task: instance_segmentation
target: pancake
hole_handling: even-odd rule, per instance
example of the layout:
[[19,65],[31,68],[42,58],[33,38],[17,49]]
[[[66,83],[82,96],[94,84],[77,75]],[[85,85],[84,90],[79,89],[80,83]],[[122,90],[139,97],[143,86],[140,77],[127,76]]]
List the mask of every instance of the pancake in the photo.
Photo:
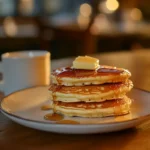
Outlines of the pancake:
[[128,114],[130,109],[131,101],[132,100],[125,96],[124,98],[120,99],[115,99],[110,101],[100,102],[87,103],[83,102],[71,103],[67,103],[58,101],[54,101],[53,106],[54,112],[63,114],[68,116],[72,116],[89,117],[99,117],[114,116]]
[[53,84],[69,86],[75,86],[92,85],[96,85],[106,83],[112,83],[123,82],[127,80],[131,75],[131,73],[127,70],[122,68],[118,68],[109,66],[100,65],[100,67],[95,70],[73,69],[75,68],[68,67],[64,67],[59,69],[57,69],[53,71],[51,76],[52,78],[52,82]]
[[122,98],[126,93],[130,91],[133,86],[132,82],[129,79],[127,82],[123,83],[112,83],[114,84],[109,83],[101,85],[96,85],[78,86],[67,86],[51,85],[49,91],[50,89],[50,94],[52,95],[52,99],[55,101],[70,102],[77,102],[81,101],[88,102],[101,102],[106,100],[110,100],[118,98]]

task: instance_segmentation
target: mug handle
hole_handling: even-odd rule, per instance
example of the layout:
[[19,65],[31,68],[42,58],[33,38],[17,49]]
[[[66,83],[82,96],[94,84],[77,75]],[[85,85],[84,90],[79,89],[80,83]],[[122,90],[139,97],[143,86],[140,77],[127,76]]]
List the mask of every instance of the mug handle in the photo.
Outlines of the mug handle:
[[[0,80],[0,91],[2,91],[3,93],[4,89],[4,81],[3,80],[4,79]],[[3,71],[2,62],[0,62],[0,73],[4,72]]]

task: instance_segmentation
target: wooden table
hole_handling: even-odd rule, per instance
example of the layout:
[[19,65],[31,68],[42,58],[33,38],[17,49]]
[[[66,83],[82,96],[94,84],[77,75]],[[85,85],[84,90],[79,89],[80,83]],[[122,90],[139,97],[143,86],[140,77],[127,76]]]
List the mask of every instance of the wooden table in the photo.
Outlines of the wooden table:
[[[100,150],[98,149],[107,150],[146,150],[150,149],[150,120],[146,122],[141,125],[134,128],[118,132],[112,133],[103,134],[83,135],[75,135],[59,134],[44,132],[28,128],[17,124],[8,119],[0,113],[0,150],[10,149],[33,150],[74,150]],[[111,53],[105,54],[97,54],[96,57],[100,58],[100,64],[115,65],[119,67],[123,67],[129,69],[132,73],[132,79],[135,86],[150,91],[150,50],[140,50],[142,51],[130,52]],[[52,61],[52,69],[63,66],[67,66],[72,64],[73,57],[68,59],[56,60]]]

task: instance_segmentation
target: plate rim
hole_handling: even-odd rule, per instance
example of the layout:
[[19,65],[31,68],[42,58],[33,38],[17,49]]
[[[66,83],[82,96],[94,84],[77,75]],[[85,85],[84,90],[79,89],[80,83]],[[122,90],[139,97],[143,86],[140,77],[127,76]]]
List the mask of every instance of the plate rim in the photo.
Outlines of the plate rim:
[[[6,114],[11,117],[16,118],[20,120],[21,120],[34,123],[47,124],[52,125],[63,126],[61,125],[81,126],[85,126],[85,125],[89,126],[104,125],[112,125],[122,123],[124,123],[141,120],[145,120],[150,117],[150,113],[146,115],[127,120],[114,122],[102,123],[90,124],[86,123],[80,124],[59,124],[55,122],[57,121],[51,122],[47,122],[35,120],[24,118],[17,115],[13,114],[12,113],[7,111],[4,109],[3,110],[2,104],[6,98],[16,93],[22,92],[28,90],[36,88],[41,87],[45,88],[49,86],[34,86],[32,87],[23,89],[13,92],[8,95],[4,97],[3,98],[0,102],[0,110],[4,115]],[[133,89],[139,90],[150,94],[150,91],[145,90],[140,88],[134,87]]]

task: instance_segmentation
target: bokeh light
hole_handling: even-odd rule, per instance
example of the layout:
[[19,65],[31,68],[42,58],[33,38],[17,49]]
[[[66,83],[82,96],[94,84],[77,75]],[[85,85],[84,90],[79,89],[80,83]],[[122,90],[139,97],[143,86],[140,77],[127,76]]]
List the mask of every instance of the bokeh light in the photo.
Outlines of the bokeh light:
[[133,8],[131,11],[131,15],[130,13],[132,19],[136,21],[140,21],[142,18],[142,14],[141,10],[137,8]]
[[6,34],[6,35],[11,37],[16,36],[18,29],[14,19],[11,17],[6,17],[3,24],[4,24],[4,30]]
[[85,17],[89,17],[92,13],[92,8],[89,4],[85,3],[83,4],[81,4],[80,9],[80,14]]
[[115,11],[119,8],[119,2],[116,0],[104,0],[106,1],[101,1],[98,6],[98,8],[100,12],[109,14],[114,12]]
[[117,10],[119,6],[119,2],[116,0],[107,0],[106,2],[106,6],[108,10],[113,11]]

